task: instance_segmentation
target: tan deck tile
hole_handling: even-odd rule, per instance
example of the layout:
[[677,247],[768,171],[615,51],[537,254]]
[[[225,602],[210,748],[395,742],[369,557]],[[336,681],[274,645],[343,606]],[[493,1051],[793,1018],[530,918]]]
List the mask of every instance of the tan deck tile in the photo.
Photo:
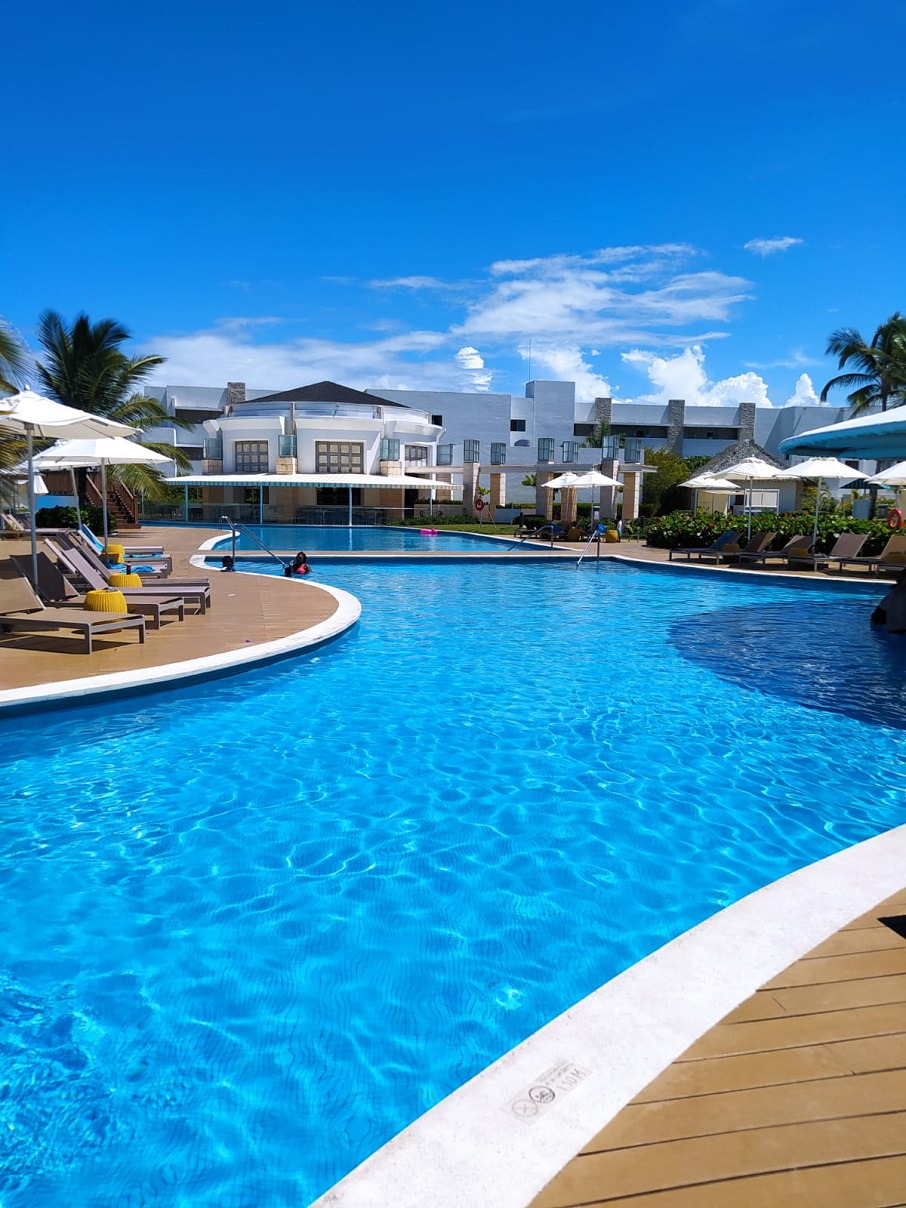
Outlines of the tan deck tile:
[[792,987],[773,991],[773,996],[787,1013],[814,1013],[877,1004],[906,1001],[906,973],[894,976],[878,977],[842,982]]
[[766,984],[765,988],[774,991],[792,987],[906,974],[906,941],[897,948],[827,957],[816,957],[799,961]]
[[721,1022],[723,1024],[732,1024],[751,1021],[784,1017],[788,1013],[777,1000],[775,995],[764,991],[760,991],[746,1000],[731,1012],[727,1014]]
[[838,1042],[828,1046],[839,1059],[847,1064],[857,1073],[887,1070],[902,1070],[906,1073],[906,1032],[897,1035],[877,1036],[870,1036]]
[[690,1097],[756,1086],[787,1084],[805,1080],[840,1077],[849,1074],[851,1070],[846,1061],[832,1052],[829,1046],[813,1045],[765,1053],[736,1055],[701,1061],[681,1061],[670,1066],[636,1097],[635,1102]]
[[586,1155],[570,1167],[569,1174],[549,1195],[536,1201],[538,1208],[566,1208],[570,1205],[584,1203],[606,1189],[606,1196],[613,1200],[681,1187],[761,1175],[768,1173],[902,1155],[906,1126],[906,1114],[898,1113],[866,1119],[827,1120],[720,1134],[646,1145],[644,1149],[612,1150]]
[[844,955],[854,953],[906,948],[906,940],[887,926],[882,925],[871,927],[839,931],[822,944],[809,952],[803,959],[808,960],[819,958]]
[[738,1131],[824,1119],[845,1118],[906,1111],[906,1079],[900,1070],[818,1080],[784,1085],[780,1094],[775,1086],[748,1088],[690,1099],[631,1103],[603,1130],[584,1147],[582,1153],[633,1146],[642,1146],[653,1142],[718,1133],[730,1129]]
[[697,1060],[736,1054],[791,1048],[809,1044],[823,1044],[867,1037],[884,1037],[900,1032],[906,1035],[906,1003],[893,1003],[808,1015],[787,1015],[780,1018],[720,1025],[712,1029],[685,1053],[679,1060]]
[[[906,1157],[891,1157],[869,1161],[845,1163],[680,1188],[617,1200],[624,1208],[903,1208],[906,1183]],[[600,1195],[580,1202],[588,1208],[616,1201]],[[531,1208],[551,1208],[562,1201],[537,1198],[532,1203]]]

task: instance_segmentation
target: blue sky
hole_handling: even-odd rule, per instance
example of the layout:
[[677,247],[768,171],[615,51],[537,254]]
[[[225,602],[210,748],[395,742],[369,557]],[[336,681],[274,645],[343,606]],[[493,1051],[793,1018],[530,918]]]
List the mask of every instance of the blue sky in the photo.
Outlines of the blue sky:
[[904,85],[890,48],[903,45],[906,17],[902,4],[881,0],[863,12],[833,0],[711,0],[633,5],[583,0],[437,4],[337,0],[329,5],[225,0],[215,8],[192,1],[51,3],[6,16],[15,88],[5,91],[13,151],[1,194],[0,314],[31,344],[40,311],[118,318],[134,333],[136,348],[169,357],[159,382],[213,385],[235,380],[277,389],[330,377],[351,385],[520,392],[528,376],[574,379],[581,395],[708,402],[808,400],[836,370],[823,351],[830,330],[855,325],[868,337],[904,298]]

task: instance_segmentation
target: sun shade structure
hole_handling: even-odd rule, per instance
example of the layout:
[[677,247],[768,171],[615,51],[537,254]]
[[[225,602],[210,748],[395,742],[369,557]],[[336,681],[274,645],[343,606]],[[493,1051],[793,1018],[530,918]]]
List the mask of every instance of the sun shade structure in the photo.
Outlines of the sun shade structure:
[[28,504],[31,523],[31,553],[32,583],[36,590],[38,579],[36,526],[35,522],[36,508],[34,484],[34,438],[49,439],[88,438],[102,436],[128,436],[136,432],[135,428],[61,404],[27,389],[0,401],[0,430],[27,437],[27,451]]
[[817,485],[813,531],[813,551],[817,541],[821,483],[826,479],[843,481],[868,479],[868,475],[857,469],[852,468],[836,458],[826,456],[810,458],[778,473],[776,477],[786,479],[816,480]]
[[[759,457],[749,457],[721,471],[724,478],[742,480],[746,482],[749,490],[747,540],[751,540],[751,492],[753,481],[777,479],[782,472]],[[797,476],[793,474],[787,474],[788,478]]]
[[798,434],[781,442],[780,450],[783,455],[813,453],[833,453],[866,459],[903,458],[906,454],[906,405],[883,412],[871,414]]
[[107,465],[152,465],[171,464],[171,459],[132,441],[115,436],[87,439],[77,439],[61,442],[35,457],[35,464],[43,469],[60,468],[101,467],[101,489],[103,504],[103,532],[104,552],[106,557],[108,542],[108,516],[106,472]]
[[353,504],[352,499],[353,488],[426,488],[454,489],[453,484],[433,478],[410,475],[388,475],[311,473],[298,472],[287,474],[255,474],[187,475],[164,479],[167,483],[180,486],[284,487],[305,486],[348,488],[348,526],[352,527]]

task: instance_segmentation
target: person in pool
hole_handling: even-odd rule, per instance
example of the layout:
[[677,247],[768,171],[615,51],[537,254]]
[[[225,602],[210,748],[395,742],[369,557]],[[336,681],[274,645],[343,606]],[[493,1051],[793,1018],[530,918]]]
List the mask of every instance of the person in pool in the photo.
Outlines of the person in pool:
[[284,573],[286,577],[290,577],[298,575],[303,576],[311,573],[311,568],[307,561],[307,556],[304,551],[299,551],[294,558],[291,564],[285,568]]
[[232,556],[226,555],[221,560],[221,572],[231,572],[235,571],[235,564]]

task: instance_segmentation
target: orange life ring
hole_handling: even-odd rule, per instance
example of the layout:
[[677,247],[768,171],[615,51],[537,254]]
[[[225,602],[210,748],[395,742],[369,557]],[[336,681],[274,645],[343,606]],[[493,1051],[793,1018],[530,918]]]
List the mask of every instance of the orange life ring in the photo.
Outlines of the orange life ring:
[[480,512],[484,510],[485,506],[485,501],[480,497],[476,497],[474,505],[476,511]]
[[887,518],[887,527],[892,530],[898,530],[902,527],[903,521],[903,516],[901,511],[896,508],[892,508],[888,511]]

